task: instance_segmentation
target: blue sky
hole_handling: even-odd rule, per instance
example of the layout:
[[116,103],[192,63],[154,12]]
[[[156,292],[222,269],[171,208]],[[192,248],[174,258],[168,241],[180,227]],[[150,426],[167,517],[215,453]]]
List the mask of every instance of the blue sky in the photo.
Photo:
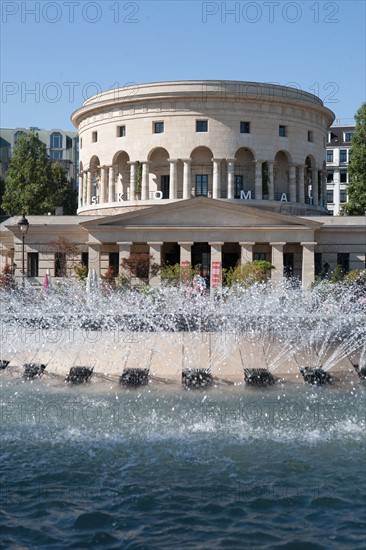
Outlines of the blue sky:
[[319,96],[338,118],[350,119],[365,100],[365,55],[366,47],[365,32],[366,22],[364,1],[243,1],[129,1],[111,0],[95,1],[81,0],[11,1],[1,0],[1,127],[29,127],[73,129],[69,115],[82,104],[84,99],[102,90],[134,83],[187,79],[221,79],[269,82],[295,86]]

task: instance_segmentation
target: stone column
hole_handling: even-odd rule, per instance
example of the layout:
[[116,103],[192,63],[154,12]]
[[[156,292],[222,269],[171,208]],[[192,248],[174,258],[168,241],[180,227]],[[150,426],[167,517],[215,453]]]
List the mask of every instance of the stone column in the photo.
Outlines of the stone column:
[[223,242],[209,242],[211,249],[210,282],[210,289],[212,294],[213,289],[216,288],[221,287],[222,283],[222,250]]
[[283,248],[286,243],[284,242],[271,242],[269,243],[272,248],[272,265],[276,268],[271,271],[271,279],[276,282],[282,282],[283,278],[284,265],[283,258]]
[[334,187],[333,188],[333,200],[334,204],[333,209],[333,215],[338,215],[340,212],[340,172],[338,168],[335,168],[334,171],[333,179],[333,183]]
[[290,164],[289,167],[289,186],[290,202],[296,203],[296,165],[294,164]]
[[84,201],[84,172],[80,172],[79,175],[79,179],[78,198],[78,208],[82,208]]
[[[149,247],[149,253],[152,257],[151,264],[157,264],[161,267],[161,247],[163,244],[163,242],[148,242]],[[153,275],[150,269],[149,278],[149,284],[152,286],[159,286],[161,282],[160,272],[158,275]]]
[[86,184],[86,204],[87,206],[91,205],[92,201],[93,187],[92,173],[89,169],[85,172]]
[[227,198],[229,199],[233,199],[234,197],[235,192],[234,188],[235,168],[235,159],[227,159]]
[[113,166],[110,166],[108,170],[108,203],[116,202],[115,201],[115,170]]
[[177,199],[177,162],[179,162],[175,159],[167,159],[170,164],[170,168],[169,187],[169,199]]
[[101,166],[101,181],[100,200],[101,205],[107,201],[107,181],[108,175],[107,170],[109,169],[105,166]]
[[183,163],[183,199],[187,199],[191,197],[191,159],[182,159]]
[[[191,248],[194,242],[177,242],[180,247],[180,257],[181,279],[181,283],[186,284],[189,282],[189,278],[191,265]],[[188,271],[185,275],[185,268]]]
[[274,200],[274,162],[268,161],[267,160],[268,168],[268,176],[269,180],[268,185],[268,199],[272,201]]
[[310,285],[315,279],[314,254],[314,250],[317,243],[315,242],[300,242],[303,249],[302,260],[302,286],[304,289],[308,289]]
[[319,204],[318,193],[318,173],[317,169],[313,169],[312,172],[312,189],[313,205],[317,206]]
[[101,258],[100,249],[100,245],[95,243],[88,243],[88,267],[89,271],[93,269],[94,268],[99,279],[101,275],[100,266],[100,256]]
[[129,200],[132,201],[136,200],[136,162],[134,161],[129,161],[128,163],[130,166],[130,187]]
[[264,161],[259,160],[255,160],[255,199],[258,200],[262,200],[263,196],[262,195],[262,162]]
[[246,263],[254,261],[253,260],[253,247],[255,244],[255,242],[239,242],[239,244],[241,248],[241,253],[240,262],[242,266]]
[[305,165],[298,165],[298,202],[301,204],[305,204],[305,183],[304,179],[305,175]]
[[188,262],[191,266],[191,247],[192,247],[194,243],[192,242],[177,242],[180,247],[180,264],[182,264],[182,262]]
[[148,161],[144,161],[143,163],[142,161],[142,177],[141,196],[141,200],[148,200],[149,198],[149,163]]
[[221,179],[220,177],[221,159],[212,158],[213,166],[213,190],[212,197],[215,199],[219,199],[221,194],[220,191],[220,185]]
[[[122,260],[130,257],[132,242],[117,242],[116,244],[118,245],[119,249],[119,259],[120,263],[121,264]],[[119,266],[119,272],[121,272],[121,266],[120,264]]]

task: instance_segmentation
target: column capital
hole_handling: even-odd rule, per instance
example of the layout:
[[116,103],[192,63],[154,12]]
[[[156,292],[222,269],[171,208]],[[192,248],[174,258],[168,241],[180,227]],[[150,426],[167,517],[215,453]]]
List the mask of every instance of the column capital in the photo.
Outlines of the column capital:
[[187,163],[191,163],[192,159],[190,158],[182,158],[182,160],[181,158],[182,162]]
[[178,159],[173,159],[169,158],[168,161],[168,162],[173,164],[178,162]]
[[307,165],[305,164],[297,164],[297,167],[301,169],[301,168],[305,170],[306,167],[307,169]]
[[269,242],[270,246],[275,247],[284,246],[288,243],[286,242]]
[[138,161],[127,161],[127,164],[130,165],[136,165]]
[[161,246],[165,243],[161,241],[157,242],[147,242],[147,245],[150,246]]
[[132,246],[133,243],[131,242],[117,242],[115,243],[119,246]]
[[215,158],[215,157],[211,159],[211,162],[220,162],[225,159],[219,158]]
[[223,246],[224,244],[224,242],[208,242],[209,246]]
[[100,250],[101,246],[102,246],[101,243],[91,242],[87,242],[87,246],[90,248],[92,248],[96,250]]
[[239,245],[242,246],[253,246],[257,243],[253,242],[239,242]]
[[268,161],[261,159],[254,159],[252,162],[258,165],[261,164],[265,163],[263,162],[268,162]]
[[194,242],[178,242],[177,244],[180,246],[193,246]]
[[300,242],[300,244],[301,246],[309,248],[314,247],[319,243],[316,242]]

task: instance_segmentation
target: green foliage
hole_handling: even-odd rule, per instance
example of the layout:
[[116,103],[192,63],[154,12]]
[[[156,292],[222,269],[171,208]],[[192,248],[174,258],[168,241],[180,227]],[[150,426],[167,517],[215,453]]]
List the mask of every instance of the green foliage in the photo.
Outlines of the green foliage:
[[276,268],[269,262],[264,260],[255,260],[255,261],[247,263],[243,265],[237,264],[236,268],[231,268],[227,270],[223,270],[224,284],[228,286],[232,286],[236,284],[239,284],[243,286],[250,286],[256,283],[265,282],[269,279],[271,270]]
[[356,123],[354,135],[352,139],[351,152],[351,156],[348,173],[350,182],[347,189],[349,198],[348,202],[344,207],[342,213],[348,215],[364,215],[366,210],[366,103],[363,103],[355,116]]
[[166,264],[162,266],[160,273],[161,277],[161,281],[167,285],[174,286],[179,286],[180,282],[188,283],[192,280],[194,276],[200,273],[200,265],[192,266],[190,265],[186,267],[181,268],[180,264],[178,263],[172,265]]
[[86,265],[78,264],[73,268],[77,278],[80,281],[84,281],[86,278],[88,274],[88,268]]
[[364,286],[366,290],[366,269],[363,270],[359,269],[354,269],[345,275],[343,280],[345,284],[355,284],[363,286]]
[[344,276],[344,273],[341,265],[339,264],[338,264],[335,269],[333,274],[331,278],[331,282],[333,283],[337,283],[343,280]]
[[121,272],[122,273],[119,273],[115,279],[116,286],[117,290],[121,290],[124,289],[129,288],[131,283],[130,280],[125,273]]
[[141,194],[142,186],[142,164],[139,162],[137,162],[136,165],[136,185],[135,190],[136,194],[140,195]]
[[[1,176],[0,179],[0,206],[2,203],[3,197],[5,190],[5,181]],[[0,207],[0,213],[1,215],[5,214],[5,213],[4,209]]]
[[5,189],[2,199],[1,207],[13,215],[28,214],[41,215],[53,210],[58,206],[63,206],[66,212],[71,212],[73,200],[71,189],[66,177],[66,172],[59,163],[49,162],[46,145],[39,139],[38,134],[31,131],[20,136],[14,147],[14,153],[5,177]]

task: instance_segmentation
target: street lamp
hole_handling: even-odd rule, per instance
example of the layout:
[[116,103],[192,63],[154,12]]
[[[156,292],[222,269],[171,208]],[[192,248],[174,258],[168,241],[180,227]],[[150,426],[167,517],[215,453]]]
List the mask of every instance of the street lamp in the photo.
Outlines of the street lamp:
[[29,223],[28,221],[23,214],[21,218],[19,220],[17,225],[22,236],[22,287],[24,290],[25,282],[25,235],[27,234],[29,227]]

